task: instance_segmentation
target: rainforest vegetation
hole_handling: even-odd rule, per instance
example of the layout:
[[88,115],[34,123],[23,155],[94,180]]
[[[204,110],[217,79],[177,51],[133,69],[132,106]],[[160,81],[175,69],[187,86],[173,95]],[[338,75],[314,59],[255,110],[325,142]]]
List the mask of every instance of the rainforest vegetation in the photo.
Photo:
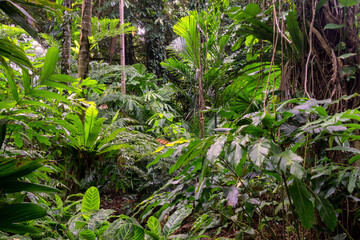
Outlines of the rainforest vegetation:
[[50,0],[0,0],[0,239],[64,239],[101,240],[232,239],[240,240],[255,239],[318,239],[351,240],[360,239],[360,75],[359,0]]

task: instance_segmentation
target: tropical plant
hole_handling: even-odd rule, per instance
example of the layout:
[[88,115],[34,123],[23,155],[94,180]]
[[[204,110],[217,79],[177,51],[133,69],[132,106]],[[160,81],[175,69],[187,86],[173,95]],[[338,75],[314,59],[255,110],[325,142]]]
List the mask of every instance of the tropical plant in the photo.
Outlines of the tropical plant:
[[[47,186],[36,184],[22,180],[30,174],[41,167],[43,160],[39,159],[34,160],[32,159],[24,159],[20,160],[15,158],[9,158],[5,159],[2,159],[0,163],[0,216],[0,231],[6,232],[23,234],[26,233],[37,233],[41,232],[41,229],[35,227],[30,224],[26,224],[26,222],[46,216],[46,210],[37,204],[27,202],[23,202],[24,196],[21,192],[45,192],[49,193],[60,192],[59,190]],[[16,196],[15,199],[9,196]]]
[[118,115],[118,113],[115,115],[110,125],[104,130],[103,130],[105,118],[98,118],[98,109],[94,106],[90,106],[86,111],[84,120],[82,120],[80,115],[74,114],[67,114],[65,121],[56,121],[65,129],[64,133],[67,139],[64,143],[68,145],[72,153],[70,156],[64,156],[67,162],[66,167],[71,175],[74,176],[77,181],[76,185],[70,187],[73,191],[77,192],[80,181],[88,175],[104,154],[112,153],[117,150],[132,147],[125,143],[117,145],[110,145],[111,142],[122,129],[118,129],[113,132],[109,132],[111,127]]
[[[157,213],[162,217],[166,215],[168,210],[186,204],[194,204],[197,209],[201,209],[201,204],[208,203],[202,207],[207,212],[212,211],[230,221],[238,227],[238,235],[255,234],[261,235],[265,240],[264,230],[273,238],[278,238],[276,222],[283,226],[282,239],[288,234],[307,235],[319,231],[318,226],[324,226],[332,233],[337,227],[350,237],[335,212],[346,198],[352,195],[355,190],[359,171],[357,167],[351,167],[345,162],[336,160],[333,151],[348,151],[356,154],[346,158],[351,164],[359,158],[358,151],[349,147],[349,140],[358,138],[354,132],[359,125],[351,122],[356,119],[358,110],[351,110],[333,115],[328,112],[332,105],[340,102],[331,100],[317,101],[312,99],[307,101],[301,100],[291,100],[278,105],[276,113],[259,112],[246,115],[238,120],[227,133],[217,134],[204,139],[191,141],[176,148],[169,148],[153,162],[174,153],[179,154],[176,164],[171,167],[169,172],[174,173],[177,169],[182,169],[179,175],[138,207],[143,219],[156,208],[161,207]],[[348,189],[344,197],[336,200],[330,198],[334,193]],[[261,225],[252,222],[254,215],[261,216]],[[300,232],[300,220],[303,227],[311,230]],[[285,108],[290,102],[297,105],[293,108]],[[329,233],[324,229],[321,234],[327,237]],[[295,231],[284,230],[288,225]],[[246,224],[240,219],[249,219]],[[274,206],[265,210],[264,206]],[[325,181],[329,184],[318,184]],[[285,212],[292,212],[291,216]],[[317,152],[316,156],[311,154]]]

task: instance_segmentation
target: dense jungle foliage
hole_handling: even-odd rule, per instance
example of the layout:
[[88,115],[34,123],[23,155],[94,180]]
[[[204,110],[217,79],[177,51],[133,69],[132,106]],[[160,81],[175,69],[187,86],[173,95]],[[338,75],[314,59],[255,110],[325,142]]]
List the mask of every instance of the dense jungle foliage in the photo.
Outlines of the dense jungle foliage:
[[121,239],[125,240],[206,239],[319,239],[350,240],[360,239],[360,73],[359,0],[125,0],[26,0],[0,0],[0,239]]

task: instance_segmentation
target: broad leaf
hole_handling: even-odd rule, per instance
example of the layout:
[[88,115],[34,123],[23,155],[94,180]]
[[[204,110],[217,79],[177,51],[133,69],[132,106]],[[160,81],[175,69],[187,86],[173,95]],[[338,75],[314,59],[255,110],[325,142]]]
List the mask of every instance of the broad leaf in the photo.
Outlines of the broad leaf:
[[187,208],[178,210],[175,213],[170,216],[166,224],[164,225],[163,230],[163,234],[165,238],[166,239],[180,227],[183,220],[192,212],[192,208],[188,207]]
[[97,109],[95,106],[90,106],[86,111],[85,121],[84,128],[84,135],[85,133],[84,140],[84,145],[86,146],[88,141],[89,135],[94,131],[97,121],[98,110]]
[[45,57],[43,69],[42,73],[41,73],[39,81],[41,82],[44,80],[48,79],[54,71],[56,65],[58,60],[58,50],[56,47],[52,47],[48,49],[48,50]]
[[210,148],[207,152],[207,158],[211,164],[214,164],[214,162],[218,157],[221,153],[223,149],[223,147],[226,141],[228,135],[222,134],[215,140],[215,142]]
[[161,227],[160,223],[156,217],[152,216],[148,219],[147,224],[152,233],[153,233],[157,236],[160,236],[161,232]]
[[269,152],[270,147],[271,147],[269,143],[266,139],[263,138],[256,143],[254,145],[251,149],[249,153],[249,156],[252,162],[256,165],[260,167],[264,161]]
[[322,220],[328,228],[332,231],[334,231],[337,224],[337,217],[334,209],[333,206],[328,199],[323,198],[318,196],[315,196],[316,201],[315,202],[316,207],[319,211],[320,212],[320,216]]
[[78,239],[83,240],[95,240],[96,238],[96,236],[94,232],[88,229],[84,229],[86,230],[82,230],[80,233],[80,238]]
[[297,213],[301,220],[302,224],[305,228],[309,229],[312,227],[314,220],[314,208],[312,202],[311,202],[309,193],[306,187],[305,183],[304,183],[296,178],[295,177],[293,182],[289,187],[289,189],[290,195],[292,199]]
[[90,187],[85,193],[82,201],[81,208],[81,212],[87,212],[97,210],[99,210],[100,206],[100,197],[98,189],[95,187]]
[[7,205],[0,207],[0,231],[1,229],[1,225],[3,224],[18,223],[35,219],[43,217],[47,214],[46,213],[45,209],[40,206],[36,204],[30,203],[19,203],[17,204],[13,204]]

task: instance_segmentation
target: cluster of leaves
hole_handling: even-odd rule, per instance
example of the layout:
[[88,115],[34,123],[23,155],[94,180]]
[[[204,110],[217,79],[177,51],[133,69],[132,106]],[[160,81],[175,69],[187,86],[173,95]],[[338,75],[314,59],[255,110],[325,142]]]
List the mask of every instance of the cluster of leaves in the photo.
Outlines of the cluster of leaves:
[[[174,148],[168,148],[159,158],[174,154],[179,156],[175,164],[170,169],[170,174],[182,169],[177,176],[150,198],[138,206],[143,219],[156,210],[155,216],[164,217],[169,210],[188,204],[194,205],[208,215],[211,211],[212,219],[216,217],[226,222],[230,221],[239,228],[238,235],[255,234],[262,235],[265,230],[275,238],[277,237],[278,223],[284,227],[283,235],[292,232],[299,235],[298,219],[306,229],[328,233],[326,229],[341,233],[343,226],[335,212],[350,198],[357,203],[358,179],[359,168],[348,165],[359,159],[358,150],[350,147],[350,142],[357,139],[356,130],[360,127],[354,120],[358,121],[359,110],[350,110],[330,116],[326,109],[339,101],[293,100],[277,105],[276,114],[264,112],[254,112],[239,119],[228,129],[228,133],[216,134],[202,140],[194,140]],[[340,161],[330,158],[332,151],[343,151],[355,154]],[[255,216],[260,217],[260,224],[252,221]],[[293,108],[287,108],[290,103],[297,105]],[[314,156],[311,152],[318,152]]]

